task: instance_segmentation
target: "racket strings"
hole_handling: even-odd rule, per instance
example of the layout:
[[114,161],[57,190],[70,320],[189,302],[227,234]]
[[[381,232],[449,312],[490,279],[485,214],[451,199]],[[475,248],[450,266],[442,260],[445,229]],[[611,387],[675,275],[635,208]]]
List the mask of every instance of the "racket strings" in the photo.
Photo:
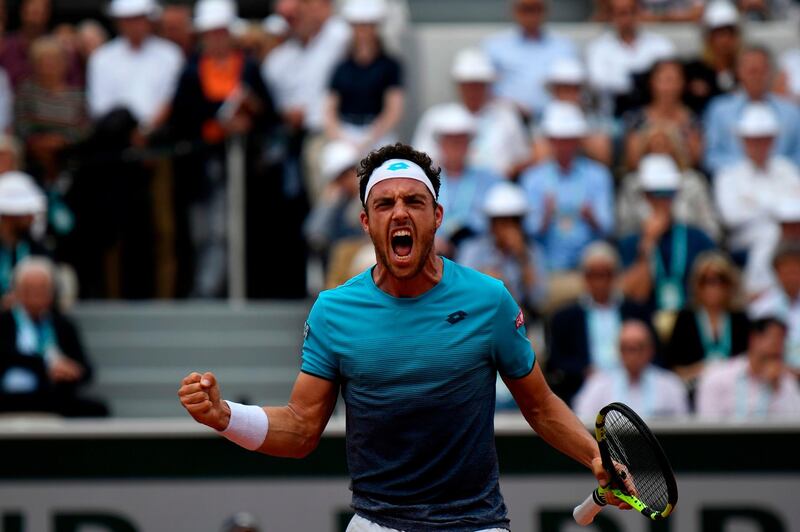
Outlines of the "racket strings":
[[625,466],[630,480],[638,493],[638,498],[649,507],[655,510],[663,510],[668,503],[669,496],[667,482],[657,456],[652,450],[649,442],[628,418],[618,412],[610,411],[605,420],[606,435],[608,446],[612,460]]

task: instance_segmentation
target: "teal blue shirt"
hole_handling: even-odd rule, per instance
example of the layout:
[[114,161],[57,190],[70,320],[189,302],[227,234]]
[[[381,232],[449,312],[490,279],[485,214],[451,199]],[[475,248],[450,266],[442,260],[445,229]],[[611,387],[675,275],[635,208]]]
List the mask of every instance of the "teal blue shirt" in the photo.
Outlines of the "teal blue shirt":
[[307,319],[301,371],[340,383],[347,413],[347,459],[352,480],[353,506],[357,513],[381,525],[411,532],[424,530],[473,531],[478,529],[509,526],[506,511],[499,489],[497,459],[494,444],[493,422],[496,373],[512,378],[521,378],[531,373],[535,360],[519,307],[500,281],[445,259],[441,281],[423,295],[413,298],[395,298],[377,288],[369,269],[338,288],[321,293]]

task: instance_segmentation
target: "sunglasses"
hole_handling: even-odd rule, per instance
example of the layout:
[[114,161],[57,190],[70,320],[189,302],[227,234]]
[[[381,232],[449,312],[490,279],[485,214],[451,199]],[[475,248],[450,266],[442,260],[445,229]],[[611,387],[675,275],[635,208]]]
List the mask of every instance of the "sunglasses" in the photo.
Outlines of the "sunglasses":
[[726,286],[730,284],[730,280],[721,275],[708,275],[702,276],[699,280],[699,285],[721,285]]

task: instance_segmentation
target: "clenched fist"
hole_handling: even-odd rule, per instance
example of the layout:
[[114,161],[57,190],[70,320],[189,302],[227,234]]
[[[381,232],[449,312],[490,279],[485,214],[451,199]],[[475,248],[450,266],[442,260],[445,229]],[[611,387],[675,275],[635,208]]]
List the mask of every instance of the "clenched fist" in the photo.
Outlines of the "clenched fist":
[[209,372],[202,374],[194,372],[183,379],[178,394],[182,405],[196,421],[219,431],[223,430],[227,427],[230,420],[230,407],[221,399],[219,386],[213,373]]

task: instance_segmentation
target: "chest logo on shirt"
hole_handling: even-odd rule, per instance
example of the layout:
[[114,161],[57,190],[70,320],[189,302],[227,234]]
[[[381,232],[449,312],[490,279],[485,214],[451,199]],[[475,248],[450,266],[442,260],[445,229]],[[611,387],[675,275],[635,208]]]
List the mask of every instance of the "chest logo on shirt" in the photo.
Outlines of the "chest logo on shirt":
[[445,320],[452,325],[457,323],[463,320],[467,317],[467,313],[461,310],[451,313]]

